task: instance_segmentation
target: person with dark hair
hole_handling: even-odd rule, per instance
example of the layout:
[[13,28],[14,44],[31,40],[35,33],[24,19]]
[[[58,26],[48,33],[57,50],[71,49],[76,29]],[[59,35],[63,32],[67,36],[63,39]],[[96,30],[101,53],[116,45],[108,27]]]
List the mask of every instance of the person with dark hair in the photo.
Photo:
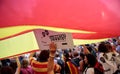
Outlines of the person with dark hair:
[[[0,70],[0,74],[20,74],[20,63],[18,58],[16,58],[16,61],[18,62],[13,61],[9,61],[11,62],[9,66],[2,66]],[[16,66],[16,64],[17,64],[17,65]]]
[[49,50],[42,50],[40,54],[38,56],[37,60],[40,62],[44,62],[48,61],[49,55]]
[[62,58],[60,56],[58,52],[55,54],[55,58],[54,61],[61,66],[60,74],[64,74],[65,72],[64,66],[64,62]]
[[115,59],[116,55],[117,57],[117,51],[115,54],[115,51],[113,51],[112,45],[107,43],[106,46],[106,47],[108,51],[108,52],[104,54],[108,57],[106,58],[105,58],[107,63],[112,67],[110,67],[111,69],[111,73],[114,73],[117,69],[117,65]]
[[65,64],[65,72],[66,74],[70,74],[70,72],[67,62],[69,62],[70,61],[69,54],[68,52],[64,52],[63,56]]
[[102,64],[105,71],[105,74],[111,74],[115,72],[117,68],[116,64],[113,60],[113,53],[115,55],[113,51],[113,49],[110,43],[108,42],[104,43],[101,43],[98,48],[99,53],[98,57],[98,61]]
[[42,73],[43,74],[47,74],[47,67],[49,55],[49,51],[47,50],[42,50],[37,59],[36,61],[33,57],[32,57],[34,53],[33,52],[30,56],[30,64],[32,67],[34,74],[38,74]]
[[10,66],[13,70],[15,74],[17,68],[17,64],[16,61],[12,61],[10,62]]
[[90,52],[92,54],[96,57],[96,53],[95,49],[91,46],[88,46],[87,48]]
[[13,67],[7,66],[2,66],[2,68],[0,70],[0,74],[14,74],[14,72],[12,68]]
[[2,66],[9,66],[10,62],[10,59],[3,59],[2,61],[1,59]]
[[97,58],[100,63],[103,63],[101,62],[103,61],[99,60],[105,56],[108,57],[104,54],[108,52],[105,42],[101,42],[98,47],[98,53]]
[[94,66],[96,65],[97,61],[96,57],[91,54],[87,54],[85,55],[85,59],[84,59],[86,64],[88,64],[87,68],[84,70],[83,74],[94,74]]
[[[60,71],[60,66],[58,64],[54,64],[54,56],[56,49],[54,44],[52,44],[54,43],[50,44],[50,50],[42,50],[40,54],[37,59],[36,61],[32,56],[35,54],[33,53],[31,53],[30,56],[30,63],[32,67],[34,74],[48,74],[49,71],[50,74],[56,72],[56,71]],[[54,51],[53,52],[53,50],[54,50]],[[50,69],[50,67],[51,67],[51,68]],[[53,67],[53,68],[52,69],[52,67]]]
[[98,47],[98,52],[100,52],[104,53],[108,52],[105,42],[101,42]]
[[80,74],[83,74],[84,71],[87,66],[87,65],[84,60],[85,56],[83,53],[80,53],[80,63],[79,61],[80,69],[79,67]]
[[64,56],[65,68],[65,74],[78,74],[79,72],[78,73],[78,68],[72,61],[69,55],[69,52],[64,52],[63,56],[64,54],[63,58]]
[[78,52],[74,51],[73,56],[74,56],[71,60],[72,63],[77,67],[79,67],[79,61],[80,61]]

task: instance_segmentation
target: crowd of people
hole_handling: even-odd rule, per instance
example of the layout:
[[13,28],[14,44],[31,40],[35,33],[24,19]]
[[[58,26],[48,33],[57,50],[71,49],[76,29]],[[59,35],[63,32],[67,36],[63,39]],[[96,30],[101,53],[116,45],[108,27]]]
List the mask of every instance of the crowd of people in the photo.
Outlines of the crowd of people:
[[53,43],[52,42],[49,46],[50,49],[48,50],[42,50],[38,52],[31,52],[29,56],[27,57],[23,55],[18,56],[10,58],[0,60],[0,74],[119,74],[120,72],[120,39],[118,38],[112,38],[106,41],[94,44],[87,44],[83,45],[75,46],[75,48],[71,49],[61,49],[57,50],[57,46]]

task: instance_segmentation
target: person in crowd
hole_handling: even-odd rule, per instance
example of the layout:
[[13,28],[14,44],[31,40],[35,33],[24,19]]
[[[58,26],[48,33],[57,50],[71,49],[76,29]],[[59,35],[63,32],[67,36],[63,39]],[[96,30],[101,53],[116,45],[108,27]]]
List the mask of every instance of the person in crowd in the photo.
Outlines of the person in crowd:
[[69,54],[68,52],[64,52],[63,54],[63,58],[65,67],[65,72],[66,74],[70,74],[70,72],[67,62],[68,62],[72,59],[70,59]]
[[113,69],[110,71],[113,71],[113,74],[117,69],[117,65],[115,61],[115,58],[113,57],[117,56],[117,52],[116,54],[115,51],[114,52],[112,46],[108,41],[106,44],[106,47],[108,51],[107,53],[104,53],[106,56],[107,57],[106,60],[107,63],[112,66]]
[[[86,64],[88,64],[88,65],[84,71],[83,74],[94,74],[94,66],[96,65],[97,61],[96,57],[91,54],[87,54],[85,55],[85,59],[84,59]],[[91,59],[92,59],[92,60],[91,61]]]
[[105,44],[105,42],[101,42],[98,47],[98,53],[97,58],[100,63],[103,62],[99,59],[101,58],[105,57],[103,56],[105,52],[106,54],[108,52],[107,48]]
[[96,52],[94,48],[90,45],[88,45],[87,48],[91,54],[93,54],[96,58]]
[[9,66],[10,62],[10,59],[6,58],[8,59],[3,59],[1,60],[2,66]]
[[12,67],[12,68],[15,74],[17,67],[17,62],[14,60],[16,59],[10,61],[10,65],[8,66]]
[[74,58],[73,55],[74,57],[73,53],[75,49],[71,50],[73,49],[69,49],[68,51],[70,60],[71,59]]
[[[54,72],[60,71],[61,68],[60,67],[58,64],[54,64],[54,59],[55,55],[56,48],[54,44],[52,42],[50,45],[50,50],[42,50],[40,54],[37,59],[36,61],[32,56],[34,55],[34,53],[30,54],[30,63],[32,67],[34,74],[43,74],[52,73],[52,71],[51,71],[53,68],[52,66],[54,65]],[[50,65],[51,67],[52,68],[49,67]]]
[[103,42],[105,43],[101,42],[103,43],[99,44],[98,48],[99,54],[98,58],[99,57],[98,59],[99,61],[103,66],[105,71],[105,74],[111,74],[115,72],[117,68],[117,66],[115,62],[113,61],[112,56],[113,58],[112,45],[111,47],[110,43],[106,42],[107,43]]
[[55,56],[55,60],[54,58],[55,63],[59,64],[61,67],[60,74],[65,74],[64,62],[62,58],[60,57],[59,53],[56,53]]
[[[97,58],[99,62],[103,65],[105,72],[105,74],[112,73],[110,72],[111,68],[109,67],[111,67],[106,61],[107,57],[108,58],[105,53],[107,53],[108,52],[105,42],[101,42],[98,47],[98,58]],[[106,59],[105,60],[105,58],[106,58]]]
[[83,74],[84,71],[87,66],[87,65],[84,60],[85,56],[83,53],[80,53],[80,63],[79,61],[80,67],[79,68],[80,74]]
[[[61,67],[57,65],[55,68],[54,60],[55,54],[57,48],[56,44],[53,43],[53,42],[49,45],[50,51],[48,62],[48,68],[47,66],[48,70],[47,68],[47,74],[55,74],[55,71],[59,71],[58,72],[61,70]],[[56,70],[54,69],[56,68]]]
[[79,72],[78,71],[78,67],[73,64],[70,57],[69,58],[69,53],[64,53],[64,57],[65,67],[65,74],[78,74]]
[[78,52],[76,51],[74,51],[73,54],[74,57],[71,59],[71,62],[77,67],[79,67],[79,61],[80,61]]
[[120,40],[118,40],[117,43],[116,51],[120,54]]
[[33,72],[32,68],[29,64],[29,61],[25,58],[24,58],[21,63],[21,65],[20,74],[33,74]]
[[90,54],[90,52],[85,45],[82,45],[83,49],[83,53],[86,54]]
[[20,74],[21,64],[18,57],[14,57],[16,58],[17,68],[15,73],[13,74]]
[[[17,61],[18,61],[16,66],[16,62],[14,62],[14,63],[10,61],[11,62],[10,65],[2,65],[1,69],[0,70],[0,74],[20,74],[20,62],[18,60],[18,58],[14,59]],[[17,67],[17,68],[16,69],[16,67]]]
[[0,74],[14,74],[14,72],[12,68],[13,67],[7,66],[2,66],[0,70]]

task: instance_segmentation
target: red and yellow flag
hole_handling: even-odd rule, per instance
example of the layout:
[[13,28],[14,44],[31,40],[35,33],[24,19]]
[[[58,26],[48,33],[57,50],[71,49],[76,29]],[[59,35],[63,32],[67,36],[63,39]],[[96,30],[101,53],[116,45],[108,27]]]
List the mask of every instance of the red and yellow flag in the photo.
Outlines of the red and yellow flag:
[[116,36],[120,36],[120,13],[120,2],[117,0],[73,0],[1,0],[0,3],[0,51],[5,49],[6,47],[7,49],[6,45],[3,49],[3,44],[7,45],[10,42],[6,39],[13,38],[18,35],[22,35],[24,32],[29,30],[36,29],[40,28],[41,29],[45,29],[60,32],[67,32],[72,33],[74,41],[74,44],[79,45],[77,44],[92,43],[101,41],[106,40],[106,38],[114,37]]

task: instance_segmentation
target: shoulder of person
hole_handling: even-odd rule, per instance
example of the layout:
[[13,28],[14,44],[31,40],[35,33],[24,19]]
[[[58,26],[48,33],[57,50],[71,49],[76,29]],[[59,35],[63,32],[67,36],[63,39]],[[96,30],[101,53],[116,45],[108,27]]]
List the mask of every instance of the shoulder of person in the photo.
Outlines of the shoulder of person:
[[94,69],[95,68],[91,67],[87,69],[86,74],[94,74]]

